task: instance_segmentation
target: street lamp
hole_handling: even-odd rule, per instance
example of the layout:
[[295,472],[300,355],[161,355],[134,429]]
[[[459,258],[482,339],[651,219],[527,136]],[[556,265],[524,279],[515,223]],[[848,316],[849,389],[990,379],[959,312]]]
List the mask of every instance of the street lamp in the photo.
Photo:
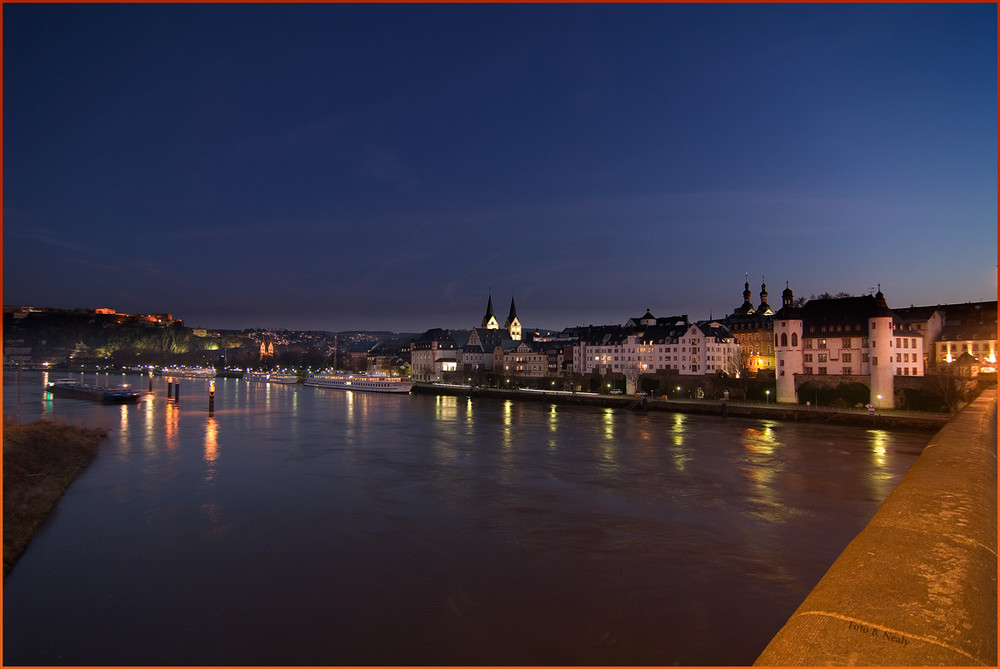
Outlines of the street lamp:
[[766,390],[766,403],[769,403],[770,390]]

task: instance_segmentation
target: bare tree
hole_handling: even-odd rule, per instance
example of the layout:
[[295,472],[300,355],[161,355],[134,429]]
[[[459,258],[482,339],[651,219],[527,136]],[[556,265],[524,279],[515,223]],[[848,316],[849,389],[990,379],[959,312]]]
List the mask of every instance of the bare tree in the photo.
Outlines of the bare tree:
[[749,350],[745,350],[743,345],[730,348],[729,353],[724,363],[724,370],[728,376],[732,379],[734,384],[740,393],[741,398],[745,399],[749,385],[751,370],[751,366],[752,354]]
[[638,381],[645,371],[635,364],[630,364],[623,372],[626,379],[626,394],[631,395],[635,395],[638,390]]

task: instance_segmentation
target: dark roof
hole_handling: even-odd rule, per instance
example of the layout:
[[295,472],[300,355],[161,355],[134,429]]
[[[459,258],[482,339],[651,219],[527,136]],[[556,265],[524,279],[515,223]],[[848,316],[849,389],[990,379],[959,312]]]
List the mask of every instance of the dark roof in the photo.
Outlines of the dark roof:
[[938,340],[943,341],[995,340],[997,339],[997,332],[995,324],[982,324],[971,323],[954,325],[950,324],[943,327]]
[[517,318],[515,304],[514,299],[512,296],[510,310],[504,327],[509,328],[513,321]]
[[877,296],[867,295],[858,297],[812,299],[801,308],[801,319],[803,323],[803,330],[807,335],[821,333],[823,326],[851,326],[848,331],[868,333],[868,318],[892,316],[892,312],[884,304],[884,300],[879,300]]

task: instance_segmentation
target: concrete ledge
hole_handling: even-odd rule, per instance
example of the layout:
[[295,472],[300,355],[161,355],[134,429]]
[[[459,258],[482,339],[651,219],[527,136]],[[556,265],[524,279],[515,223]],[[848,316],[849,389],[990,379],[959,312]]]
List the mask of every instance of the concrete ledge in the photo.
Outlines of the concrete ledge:
[[943,666],[997,666],[997,389],[989,389],[932,438],[920,456],[863,531],[848,546],[756,661],[755,666]]

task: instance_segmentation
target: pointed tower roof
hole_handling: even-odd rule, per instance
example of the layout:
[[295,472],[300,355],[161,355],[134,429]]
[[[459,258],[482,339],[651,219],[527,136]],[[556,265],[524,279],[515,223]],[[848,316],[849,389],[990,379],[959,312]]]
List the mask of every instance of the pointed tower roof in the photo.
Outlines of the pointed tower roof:
[[509,328],[512,323],[517,319],[516,309],[514,300],[513,295],[511,301],[510,311],[504,326],[505,328]]
[[483,319],[481,327],[485,328],[489,327],[491,321],[495,322],[495,319],[492,302],[492,297],[490,293],[486,314]]

